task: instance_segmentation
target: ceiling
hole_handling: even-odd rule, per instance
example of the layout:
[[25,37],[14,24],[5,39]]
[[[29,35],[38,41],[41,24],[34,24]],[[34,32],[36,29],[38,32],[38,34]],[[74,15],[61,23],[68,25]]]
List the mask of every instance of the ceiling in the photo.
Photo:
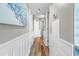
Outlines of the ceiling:
[[33,15],[45,15],[46,13],[47,11],[48,13],[49,7],[49,3],[28,3],[29,8],[30,8]]

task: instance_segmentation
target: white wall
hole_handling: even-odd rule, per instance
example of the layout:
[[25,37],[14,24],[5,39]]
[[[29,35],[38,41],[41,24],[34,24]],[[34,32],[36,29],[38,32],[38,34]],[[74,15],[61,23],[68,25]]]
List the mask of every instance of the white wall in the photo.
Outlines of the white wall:
[[[63,38],[63,39],[60,37],[60,29],[63,29],[60,27],[60,23],[61,21],[60,22],[61,18],[57,18],[55,19],[53,18],[53,15],[55,13],[57,14],[58,12],[57,10],[59,10],[59,9],[57,9],[59,7],[55,5],[50,5],[49,10],[51,11],[49,12],[49,49],[50,49],[50,52],[49,52],[50,55],[52,55],[52,56],[55,55],[55,56],[69,56],[72,55],[72,39],[67,40]],[[67,32],[69,35],[71,34],[70,32],[68,33],[68,32]],[[59,15],[56,16],[63,16],[59,14]],[[63,14],[66,14],[64,13],[65,11],[63,11]],[[64,19],[64,18],[62,20],[66,20],[66,18]],[[69,37],[72,38],[72,36]],[[60,13],[62,13],[62,11]],[[61,8],[60,9],[62,10]],[[70,23],[69,26],[70,26]],[[71,30],[69,29],[69,30]],[[68,37],[66,36],[66,37]],[[67,8],[66,8],[67,9]],[[66,23],[67,24],[67,23]],[[70,34],[69,33],[70,33]],[[64,34],[63,34],[64,35]]]
[[[4,43],[4,42],[6,42],[12,39],[24,34],[24,33],[28,33],[28,29],[27,28],[29,27],[27,25],[25,27],[20,27],[20,26],[13,26],[13,25],[3,25],[3,24],[0,24],[0,44]],[[27,24],[28,24],[28,17],[27,17]],[[28,14],[27,16],[29,16]],[[27,8],[28,9],[28,8]],[[27,11],[28,11],[28,10]],[[28,13],[28,12],[27,12]]]
[[64,6],[57,6],[56,10],[58,18],[60,19],[60,25],[59,23],[60,27],[60,37],[65,40],[71,43],[72,45],[73,43],[73,36],[74,36],[73,32],[74,32],[73,28],[74,24],[73,25],[74,15],[74,10],[73,12],[74,8],[73,5],[74,7],[73,3],[69,4],[64,4]]
[[29,46],[30,47],[27,47],[29,53],[30,53],[31,47],[34,41],[34,37],[33,28],[33,16],[29,7],[29,17],[28,21],[29,19],[28,25],[29,23],[28,29],[29,27],[28,31],[29,29],[29,35],[28,33],[26,34],[30,36],[27,37],[30,37],[26,39],[30,42],[28,42]]
[[30,51],[33,41],[33,35],[32,30],[33,32],[33,28],[32,24],[33,26],[32,22],[33,23],[32,19],[32,15],[30,9],[28,9],[28,16],[27,23],[28,25],[24,27],[15,26],[9,25],[0,25],[0,55],[10,55],[8,56],[13,55],[11,56],[16,55],[16,56],[19,55],[29,55]]

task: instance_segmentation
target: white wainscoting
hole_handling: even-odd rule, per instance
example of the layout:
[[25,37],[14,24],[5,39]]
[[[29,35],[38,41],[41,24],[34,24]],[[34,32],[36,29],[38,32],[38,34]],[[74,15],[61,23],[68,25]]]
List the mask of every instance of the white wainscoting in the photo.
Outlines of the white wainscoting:
[[52,56],[72,56],[72,55],[73,51],[72,53],[73,48],[72,44],[68,42],[61,38],[60,39],[59,32],[59,27],[60,29],[59,24],[59,20],[56,20],[52,22],[52,33],[50,33],[49,40],[49,52],[50,50],[49,55]]
[[29,35],[28,34],[24,34],[12,40],[7,42],[0,45],[0,56],[28,56],[30,52],[30,50],[33,40],[31,41],[29,40],[34,38],[29,38]]
[[73,45],[66,41],[62,39],[61,39],[57,41],[54,41],[53,50],[53,56],[72,56],[73,52]]

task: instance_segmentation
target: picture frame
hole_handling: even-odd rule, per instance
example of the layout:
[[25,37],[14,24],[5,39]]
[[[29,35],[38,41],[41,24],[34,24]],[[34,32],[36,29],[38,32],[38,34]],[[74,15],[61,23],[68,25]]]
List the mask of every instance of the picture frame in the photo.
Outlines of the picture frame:
[[0,6],[0,23],[3,24],[13,25],[22,26],[26,26],[27,25],[27,21],[28,17],[27,18],[28,14],[28,8],[26,3],[1,3]]

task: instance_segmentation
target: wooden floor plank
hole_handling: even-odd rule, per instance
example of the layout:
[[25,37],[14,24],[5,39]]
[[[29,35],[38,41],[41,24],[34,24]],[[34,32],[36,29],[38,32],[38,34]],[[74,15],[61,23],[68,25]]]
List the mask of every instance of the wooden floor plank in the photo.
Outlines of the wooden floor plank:
[[30,56],[48,56],[49,54],[49,49],[47,45],[46,47],[43,41],[43,38],[41,37],[36,37],[34,40],[34,42],[31,49],[30,54]]

